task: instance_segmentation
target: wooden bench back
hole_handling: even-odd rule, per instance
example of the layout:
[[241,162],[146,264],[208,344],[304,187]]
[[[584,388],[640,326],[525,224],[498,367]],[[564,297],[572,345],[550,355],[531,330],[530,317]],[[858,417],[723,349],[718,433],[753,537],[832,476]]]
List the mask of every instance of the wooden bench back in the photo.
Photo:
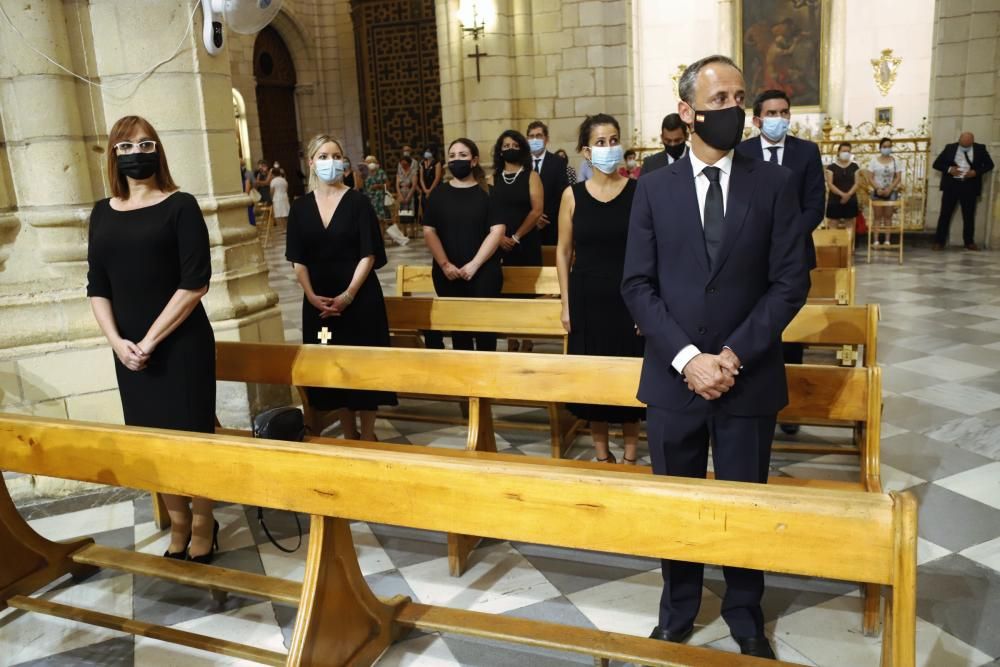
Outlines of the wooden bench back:
[[[887,495],[652,477],[612,472],[580,471],[535,463],[521,457],[491,455],[463,458],[436,455],[435,451],[396,445],[332,446],[257,440],[250,438],[111,426],[3,414],[0,418],[0,470],[212,498],[222,501],[436,531],[456,531],[500,539],[658,558],[674,558],[795,574],[893,585],[896,581],[895,499]],[[671,516],[668,529],[622,531],[636,516]]]
[[[504,276],[502,294],[530,295],[557,295],[561,292],[555,267],[505,267],[501,268]],[[416,265],[401,265],[397,267],[396,280],[396,296],[404,296],[419,294],[435,295],[430,266]]]
[[811,286],[808,296],[808,303],[820,305],[853,305],[855,297],[855,267],[848,268],[816,268],[810,272]]
[[[218,380],[269,384],[378,390],[442,396],[566,403],[584,402],[605,405],[637,407],[643,405],[635,398],[642,361],[636,358],[497,353],[391,348],[221,342],[216,342],[216,375]],[[803,419],[866,421],[869,417],[873,380],[878,368],[847,368],[832,366],[803,365],[786,367],[791,401],[781,415]]]
[[[566,335],[561,323],[561,302],[554,300],[536,299],[532,300],[470,299],[420,297],[385,297],[390,329],[397,331],[423,331],[427,330],[471,332],[484,331],[503,335],[561,337]],[[783,337],[786,342],[834,346],[865,346],[865,366],[874,365],[877,340],[878,306],[871,304],[866,306],[805,305],[785,331]]]
[[817,267],[822,268],[848,268],[853,266],[854,244],[854,229],[816,229],[812,233],[817,259]]

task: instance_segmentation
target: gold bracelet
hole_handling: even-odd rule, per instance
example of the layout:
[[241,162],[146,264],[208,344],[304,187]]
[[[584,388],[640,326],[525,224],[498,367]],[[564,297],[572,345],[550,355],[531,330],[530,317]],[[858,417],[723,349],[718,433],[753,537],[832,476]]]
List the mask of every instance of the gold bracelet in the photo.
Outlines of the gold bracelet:
[[349,305],[353,302],[354,298],[350,293],[349,291],[345,290],[341,295],[342,298],[346,301],[347,305]]

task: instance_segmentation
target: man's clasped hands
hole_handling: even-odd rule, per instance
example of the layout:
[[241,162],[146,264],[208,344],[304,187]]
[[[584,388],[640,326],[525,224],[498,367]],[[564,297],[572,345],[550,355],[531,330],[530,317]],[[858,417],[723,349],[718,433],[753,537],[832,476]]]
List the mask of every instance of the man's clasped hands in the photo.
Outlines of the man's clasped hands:
[[706,400],[715,400],[719,398],[734,386],[736,377],[740,371],[740,361],[734,352],[728,348],[724,348],[721,353],[717,355],[701,353],[691,359],[683,369],[683,375],[689,389]]

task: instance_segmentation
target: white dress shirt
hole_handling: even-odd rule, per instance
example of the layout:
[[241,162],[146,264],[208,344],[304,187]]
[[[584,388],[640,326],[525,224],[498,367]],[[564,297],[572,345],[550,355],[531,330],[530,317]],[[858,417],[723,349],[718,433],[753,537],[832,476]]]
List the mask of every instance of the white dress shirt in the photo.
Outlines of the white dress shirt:
[[765,138],[761,133],[760,138],[763,160],[766,162],[770,161],[771,152],[767,149],[772,148],[777,148],[777,159],[779,165],[783,165],[783,157],[785,146],[785,136],[778,143],[772,143]]
[[960,173],[956,178],[964,178],[966,172],[972,169],[972,165],[974,158],[973,151],[973,147],[966,148],[960,145],[957,148],[955,159],[954,161],[960,172]]
[[[723,214],[725,214],[728,201],[728,191],[733,159],[733,151],[731,150],[714,164],[710,165],[699,159],[693,151],[689,153],[694,177],[699,210],[703,228],[704,226],[704,209],[710,182],[708,178],[703,172],[706,165],[720,168],[720,183],[723,201]],[[694,357],[701,353],[700,349],[692,343],[683,348],[674,358],[671,364],[678,373],[682,374],[685,367]]]
[[[536,157],[533,153],[532,156],[532,169],[536,171],[540,174],[543,167],[545,157],[546,157],[547,150],[543,149],[542,153]],[[537,170],[535,166],[537,160]]]

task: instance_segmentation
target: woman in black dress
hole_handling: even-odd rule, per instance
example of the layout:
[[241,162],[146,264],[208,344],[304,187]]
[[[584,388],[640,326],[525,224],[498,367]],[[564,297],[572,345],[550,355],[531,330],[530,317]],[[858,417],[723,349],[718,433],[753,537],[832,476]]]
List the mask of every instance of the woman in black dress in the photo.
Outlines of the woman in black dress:
[[442,179],[442,165],[438,159],[436,152],[432,147],[428,146],[423,153],[423,158],[420,164],[420,170],[418,176],[418,188],[420,192],[420,212],[421,220],[426,214],[426,207],[429,200],[430,196],[440,184]]
[[[289,215],[285,258],[292,262],[296,277],[304,291],[302,310],[303,343],[386,347],[390,345],[389,328],[381,286],[374,271],[387,262],[376,213],[365,195],[343,185],[343,150],[338,141],[327,135],[319,135],[310,141],[307,153],[310,169],[310,193],[293,201]],[[380,405],[396,405],[395,394],[388,392],[317,388],[307,388],[309,405],[319,411],[339,410],[344,437],[375,441],[375,413]],[[356,419],[360,411],[360,436]]]
[[[479,163],[479,149],[471,139],[462,138],[453,141],[448,150],[448,166],[453,178],[435,190],[429,199],[423,220],[425,241],[434,259],[432,277],[437,295],[444,297],[496,298],[500,296],[503,278],[497,249],[505,231],[504,224],[489,224],[489,198],[484,172]],[[454,349],[496,351],[497,334],[453,332],[452,337]],[[435,343],[432,347],[444,347]]]
[[[643,357],[644,343],[620,294],[630,213],[637,182],[616,169],[622,158],[619,123],[606,113],[586,118],[581,125],[578,148],[593,166],[593,176],[586,181],[572,186],[563,193],[559,219],[559,237],[556,256],[563,308],[562,322],[569,335],[568,352],[574,354],[628,357]],[[598,461],[616,463],[609,449],[609,423],[623,423],[625,447],[623,458],[626,464],[636,465],[639,424],[645,413],[641,408],[570,404],[567,408],[578,418],[589,421]]]
[[837,227],[853,228],[859,210],[856,192],[859,186],[857,174],[861,167],[851,160],[851,143],[841,143],[838,147],[837,159],[826,167],[826,179],[829,192],[826,215]]
[[[493,151],[494,178],[490,204],[490,226],[503,224],[507,232],[500,243],[502,264],[506,266],[542,266],[541,236],[536,226],[543,213],[544,197],[540,176],[532,170],[530,148],[524,136],[515,130],[506,130],[496,141]],[[509,339],[508,346],[511,351],[516,351],[522,347],[516,339]],[[524,340],[524,351],[530,351],[533,346],[531,340]]]
[[[109,134],[108,169],[113,197],[97,202],[90,216],[88,254],[88,295],[97,322],[114,351],[116,371],[125,424],[211,433],[215,431],[215,344],[213,331],[200,299],[207,293],[211,272],[208,231],[197,200],[189,194],[178,192],[170,174],[164,148],[151,124],[138,116],[126,116],[115,123]],[[211,500],[163,494],[171,521],[171,541],[165,557],[210,562],[216,549],[218,524],[213,519]]]

